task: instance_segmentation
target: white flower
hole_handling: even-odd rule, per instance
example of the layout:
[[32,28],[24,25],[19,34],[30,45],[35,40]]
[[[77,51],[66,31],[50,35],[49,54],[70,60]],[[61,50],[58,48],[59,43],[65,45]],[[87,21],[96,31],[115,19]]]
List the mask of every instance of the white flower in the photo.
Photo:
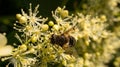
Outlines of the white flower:
[[2,56],[6,56],[11,55],[13,47],[9,45],[5,45],[7,44],[7,38],[4,36],[6,35],[0,34],[0,58]]
[[[24,16],[28,21],[27,22],[28,22],[28,24],[31,24],[33,27],[34,25],[41,25],[42,22],[45,22],[47,20],[47,18],[42,18],[42,16],[37,17],[37,14],[40,12],[38,10],[39,5],[36,6],[35,8],[34,11],[32,11],[32,7],[30,3],[30,9],[29,9],[29,14],[26,13],[23,11],[23,9],[21,10],[22,11],[22,16]],[[42,18],[42,19],[41,18]]]
[[[42,18],[42,16],[37,16],[39,12],[38,9],[39,5],[36,6],[34,10],[32,10],[32,4],[30,4],[29,13],[25,13],[25,11],[23,9],[21,10],[22,14],[16,14],[16,18],[18,19],[17,23],[20,23],[20,25],[14,24],[15,25],[14,29],[18,30],[19,32],[23,32],[27,35],[25,36],[32,36],[33,34],[37,34],[35,35],[40,36],[40,33],[39,32],[43,31],[43,28],[44,24],[47,20],[47,18]],[[49,27],[45,25],[46,29],[44,27],[44,31],[45,30],[49,29],[46,27]]]
[[5,36],[2,34],[0,34],[0,47],[1,47],[7,44],[7,40]]

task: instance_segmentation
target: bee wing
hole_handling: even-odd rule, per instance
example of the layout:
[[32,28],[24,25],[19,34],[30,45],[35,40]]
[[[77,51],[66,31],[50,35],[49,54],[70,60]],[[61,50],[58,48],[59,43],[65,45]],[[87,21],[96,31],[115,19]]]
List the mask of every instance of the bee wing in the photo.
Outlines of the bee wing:
[[79,57],[79,56],[75,48],[76,47],[69,47],[65,49],[65,53],[68,54],[73,55],[75,57]]

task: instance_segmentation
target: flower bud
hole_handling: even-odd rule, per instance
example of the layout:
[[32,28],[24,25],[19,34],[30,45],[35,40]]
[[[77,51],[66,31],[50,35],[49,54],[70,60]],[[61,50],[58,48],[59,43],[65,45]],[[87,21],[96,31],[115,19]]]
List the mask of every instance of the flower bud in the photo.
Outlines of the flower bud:
[[50,59],[55,59],[56,56],[54,55],[50,55]]
[[50,27],[46,24],[45,24],[43,25],[42,26],[42,31],[47,31],[49,28]]
[[54,24],[54,22],[53,21],[49,21],[48,25],[51,26],[55,25]]
[[16,18],[19,19],[23,16],[20,14],[16,14]]
[[25,51],[27,50],[27,46],[24,44],[23,43],[20,47],[20,50]]
[[62,12],[61,10],[61,15],[63,18],[67,17],[69,13],[68,10],[63,10]]
[[34,47],[33,49],[32,47],[29,51],[31,52],[29,53],[34,53],[35,51]]
[[37,37],[36,36],[32,36],[31,40],[33,44],[34,43],[37,41]]
[[19,23],[22,23],[20,24],[25,23],[27,22],[27,18],[23,16],[21,18],[20,16]]
[[106,20],[107,22],[107,19],[105,15],[101,15],[100,17],[101,21],[105,22]]
[[84,58],[88,58],[89,56],[88,52],[87,54],[86,52],[84,55]]
[[58,13],[59,12],[62,10],[59,6],[57,9]]
[[54,25],[53,28],[53,29],[58,31],[59,30],[59,26],[58,25]]
[[99,56],[100,56],[100,52],[96,52],[96,55]]

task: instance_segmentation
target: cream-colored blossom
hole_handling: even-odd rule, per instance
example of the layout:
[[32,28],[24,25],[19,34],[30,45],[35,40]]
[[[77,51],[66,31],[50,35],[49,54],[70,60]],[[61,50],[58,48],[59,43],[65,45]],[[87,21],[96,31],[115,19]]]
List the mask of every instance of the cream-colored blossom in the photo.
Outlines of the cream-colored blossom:
[[0,47],[1,47],[7,44],[7,39],[4,34],[0,34]]
[[3,56],[8,56],[12,54],[13,47],[9,45],[5,45],[7,44],[7,38],[4,36],[6,35],[0,34],[0,57]]

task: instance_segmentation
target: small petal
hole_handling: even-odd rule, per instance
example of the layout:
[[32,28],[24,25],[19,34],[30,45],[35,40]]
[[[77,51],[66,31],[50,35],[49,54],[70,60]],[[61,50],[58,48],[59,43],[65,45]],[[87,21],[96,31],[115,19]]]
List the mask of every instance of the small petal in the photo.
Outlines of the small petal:
[[0,50],[0,57],[3,56],[8,56],[12,54],[13,47],[11,46],[4,46],[6,47],[1,47]]
[[4,36],[6,35],[0,34],[0,47],[1,47],[7,44],[7,38]]

